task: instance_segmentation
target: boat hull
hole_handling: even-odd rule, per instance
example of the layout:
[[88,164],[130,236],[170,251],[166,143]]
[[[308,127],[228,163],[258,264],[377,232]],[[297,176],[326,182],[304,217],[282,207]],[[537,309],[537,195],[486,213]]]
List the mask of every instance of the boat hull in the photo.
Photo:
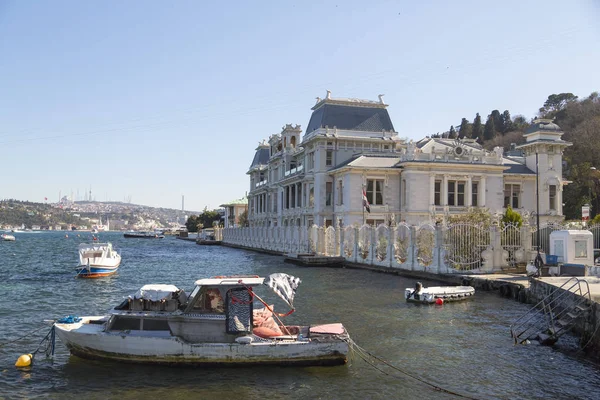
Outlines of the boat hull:
[[414,296],[414,290],[409,288],[405,289],[405,297],[407,302],[422,304],[434,304],[439,299],[443,300],[443,302],[448,302],[463,301],[472,298],[475,293],[475,289],[470,286],[449,286],[447,287],[431,287],[422,289],[418,296]]
[[186,342],[166,331],[152,331],[148,337],[149,331],[144,331],[145,335],[141,336],[139,331],[103,332],[103,325],[85,323],[90,319],[84,317],[80,323],[68,324],[55,324],[56,333],[72,354],[82,358],[107,360],[134,363],[200,366],[284,365],[341,365],[346,363],[349,349],[346,334],[331,338],[321,337],[319,341],[297,340],[293,339],[285,340],[267,339],[246,344],[236,343],[192,343]]
[[86,265],[82,266],[78,266],[76,269],[78,278],[98,278],[110,276],[114,274],[118,271],[119,265],[118,263],[115,267],[111,267],[92,265],[88,266]]

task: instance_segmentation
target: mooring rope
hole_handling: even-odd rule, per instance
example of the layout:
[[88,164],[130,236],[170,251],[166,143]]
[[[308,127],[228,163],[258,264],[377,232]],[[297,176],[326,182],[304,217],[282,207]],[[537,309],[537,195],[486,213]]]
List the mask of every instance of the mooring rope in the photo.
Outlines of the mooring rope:
[[0,344],[0,347],[3,347],[9,344],[14,343],[15,343],[34,334],[40,331],[46,327],[48,326],[46,325],[45,325],[41,327],[33,331],[32,331],[25,335],[11,341],[5,342]]
[[369,357],[380,362],[397,371],[432,388],[437,391],[463,398],[473,400],[477,400],[476,398],[461,394],[441,387],[425,380],[389,363],[381,358],[369,352],[357,344],[351,338],[345,339],[345,340],[353,351],[364,361],[378,371],[388,376],[393,376],[393,375],[385,371],[376,365]]

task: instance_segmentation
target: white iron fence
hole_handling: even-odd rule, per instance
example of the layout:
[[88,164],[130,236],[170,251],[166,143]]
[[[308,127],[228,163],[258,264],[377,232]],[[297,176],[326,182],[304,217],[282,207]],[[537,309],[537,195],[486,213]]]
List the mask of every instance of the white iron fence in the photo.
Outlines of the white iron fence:
[[[536,228],[532,226],[503,225],[487,227],[471,224],[459,224],[444,226],[427,224],[412,226],[402,223],[395,226],[380,225],[376,227],[370,225],[339,227],[267,227],[219,228],[216,233],[217,238],[228,244],[283,253],[343,257],[349,262],[393,268],[438,273],[492,273],[515,267],[524,265],[535,257],[538,241]],[[540,228],[540,245],[542,251],[548,251],[550,233],[555,230],[565,228],[559,225],[545,225]],[[588,227],[594,234],[595,247],[600,249],[600,226]]]

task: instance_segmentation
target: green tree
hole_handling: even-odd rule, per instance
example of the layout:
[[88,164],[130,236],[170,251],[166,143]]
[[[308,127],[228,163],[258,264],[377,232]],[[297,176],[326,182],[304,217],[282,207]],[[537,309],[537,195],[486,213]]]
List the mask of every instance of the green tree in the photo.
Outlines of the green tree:
[[457,137],[457,135],[453,125],[452,124],[448,134],[448,138],[452,139],[456,139]]
[[496,135],[496,130],[493,116],[490,114],[486,122],[483,134],[483,140],[485,141],[489,141],[494,139]]
[[493,120],[496,133],[501,131],[502,123],[502,114],[498,111],[500,110],[493,110],[490,114]]
[[545,116],[549,116],[563,109],[568,103],[576,101],[579,98],[572,93],[561,93],[559,94],[555,94],[549,95],[543,107],[539,110],[541,115]]
[[481,121],[481,117],[479,113],[477,113],[472,125],[472,138],[477,140],[480,142],[484,141],[483,140],[483,129]]
[[239,226],[244,227],[250,226],[249,225],[248,216],[248,212],[249,211],[245,210],[239,215],[238,220],[238,222]]
[[199,217],[200,216],[191,215],[193,216],[188,217],[188,219],[185,224],[186,228],[187,228],[188,232],[198,232],[198,225],[200,224]]
[[466,118],[462,118],[460,127],[459,128],[459,138],[471,138],[472,136],[472,127],[468,120]]
[[503,135],[507,132],[509,132],[513,129],[511,116],[509,111],[507,110],[506,110],[502,113],[501,118],[501,127],[500,125],[499,130]]
[[513,210],[511,206],[509,205],[506,210],[502,218],[502,224],[503,226],[511,224],[512,225],[519,227],[521,227],[523,222],[522,220],[522,216],[517,212]]

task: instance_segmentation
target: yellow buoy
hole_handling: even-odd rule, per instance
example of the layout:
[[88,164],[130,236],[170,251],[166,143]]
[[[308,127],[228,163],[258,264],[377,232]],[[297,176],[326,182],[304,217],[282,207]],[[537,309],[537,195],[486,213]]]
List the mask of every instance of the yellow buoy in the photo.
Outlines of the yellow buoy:
[[19,368],[22,367],[27,367],[31,366],[33,355],[31,354],[24,354],[19,357],[15,364],[15,366]]

